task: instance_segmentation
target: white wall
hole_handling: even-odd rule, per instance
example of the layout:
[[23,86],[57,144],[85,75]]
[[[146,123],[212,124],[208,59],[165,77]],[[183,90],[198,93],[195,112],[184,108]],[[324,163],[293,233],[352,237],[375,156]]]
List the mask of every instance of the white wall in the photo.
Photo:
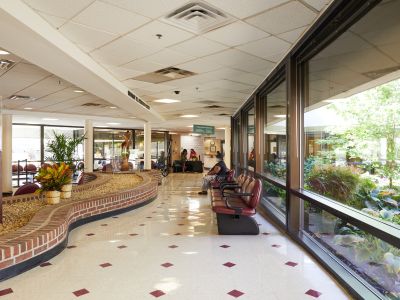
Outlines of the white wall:
[[198,157],[200,155],[201,160],[204,161],[204,146],[203,137],[201,136],[196,136],[182,135],[181,138],[181,152],[183,149],[187,149],[188,153],[188,159],[190,154],[190,149],[192,149],[193,148],[196,152]]

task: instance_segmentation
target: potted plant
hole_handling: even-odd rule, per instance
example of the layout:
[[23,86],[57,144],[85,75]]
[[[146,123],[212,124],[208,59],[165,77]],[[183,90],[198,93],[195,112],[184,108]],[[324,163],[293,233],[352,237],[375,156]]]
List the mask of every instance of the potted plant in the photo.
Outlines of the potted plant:
[[45,193],[46,201],[50,204],[55,204],[59,203],[62,189],[63,189],[63,186],[68,185],[72,181],[71,175],[72,171],[68,165],[64,163],[59,164],[61,165],[55,164],[40,168],[38,173],[34,178],[41,184],[41,188],[37,191],[40,193]]

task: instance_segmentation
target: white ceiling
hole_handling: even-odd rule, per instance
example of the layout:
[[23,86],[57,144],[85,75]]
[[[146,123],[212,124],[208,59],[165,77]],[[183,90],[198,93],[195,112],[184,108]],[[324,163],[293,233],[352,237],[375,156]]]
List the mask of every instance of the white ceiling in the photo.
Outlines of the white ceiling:
[[[185,0],[25,0],[24,2],[61,34],[73,43],[113,76],[151,105],[166,120],[153,125],[165,128],[183,129],[193,123],[212,124],[218,126],[229,125],[229,118],[220,113],[231,115],[263,80],[295,42],[330,2],[330,0],[302,0],[297,1],[275,0],[208,0],[204,2],[224,12],[232,18],[231,23],[203,34],[198,34],[167,24],[163,19],[167,14],[185,4]],[[110,109],[112,99],[101,99],[88,93],[83,95],[72,92],[77,87],[29,63],[22,61],[9,71],[0,77],[0,94],[6,98],[13,94],[22,94],[38,98],[34,101],[26,102],[5,101],[5,107],[14,110],[21,110],[28,105],[36,111],[118,117],[126,118],[136,114],[122,109]],[[196,76],[155,84],[131,79],[139,75],[171,66],[181,68],[194,72]],[[180,99],[182,103],[168,104],[159,104],[153,101],[162,98]],[[80,106],[88,102],[101,103],[105,107],[97,108],[88,108]],[[181,119],[180,114],[200,114],[200,119]],[[213,109],[205,107],[213,104],[223,108]],[[7,45],[0,44],[1,48],[7,49]],[[157,38],[157,34],[162,34],[162,39]],[[176,90],[180,91],[179,95],[174,94]]]

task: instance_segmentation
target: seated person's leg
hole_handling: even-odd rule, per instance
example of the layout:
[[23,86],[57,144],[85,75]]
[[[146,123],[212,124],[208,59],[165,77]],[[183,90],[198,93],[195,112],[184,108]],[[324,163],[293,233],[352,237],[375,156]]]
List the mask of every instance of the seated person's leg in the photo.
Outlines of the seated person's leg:
[[209,189],[211,185],[211,181],[217,176],[215,175],[207,175],[203,177],[202,191],[198,193],[201,194],[207,194],[208,187]]

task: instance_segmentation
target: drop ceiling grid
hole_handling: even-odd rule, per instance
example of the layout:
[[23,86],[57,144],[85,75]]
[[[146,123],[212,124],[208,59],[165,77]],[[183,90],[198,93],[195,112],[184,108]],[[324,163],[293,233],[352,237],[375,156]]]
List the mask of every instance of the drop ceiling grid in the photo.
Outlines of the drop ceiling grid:
[[[203,35],[196,35],[163,23],[161,18],[174,7],[178,7],[188,1],[178,0],[158,1],[154,0],[140,1],[116,0],[72,1],[71,6],[61,14],[57,9],[63,7],[63,0],[54,0],[46,6],[46,0],[24,0],[46,18],[54,17],[49,22],[60,26],[61,18],[66,20],[61,27],[60,32],[87,51],[112,74],[125,83],[132,89],[139,88],[144,98],[152,99],[158,95],[168,95],[172,98],[174,89],[189,89],[194,91],[196,86],[202,88],[202,84],[211,85],[213,81],[223,84],[223,88],[209,90],[208,95],[217,101],[246,99],[254,87],[258,85],[292,44],[302,33],[328,1],[324,0],[294,1],[272,0],[261,0],[251,5],[245,0],[232,1],[214,0],[205,1],[227,12],[235,17],[235,22]],[[176,65],[202,75],[191,80],[180,79],[168,82],[168,88],[164,89],[144,85],[130,84],[128,78],[171,65]],[[293,29],[288,23],[284,32],[262,29],[265,24],[254,22],[258,16],[278,12],[293,13],[289,11],[284,12],[286,7],[299,9],[305,13],[305,18],[296,17]],[[258,44],[269,38],[268,45],[273,51],[272,56],[255,50]],[[138,15],[137,23],[113,24],[119,20],[118,15],[124,20],[126,16]],[[163,29],[171,33],[171,38],[162,38],[159,46],[153,33],[158,31],[162,33]],[[193,109],[202,108],[202,104],[189,101],[193,93],[188,97],[181,97],[182,101],[188,101]],[[99,21],[101,16],[105,17],[106,7],[115,13],[103,23]],[[93,34],[93,41],[85,44],[84,40]],[[238,83],[226,84],[236,79]],[[109,27],[103,25],[111,22]],[[283,18],[284,22],[291,23]],[[208,96],[201,94],[203,98]]]

